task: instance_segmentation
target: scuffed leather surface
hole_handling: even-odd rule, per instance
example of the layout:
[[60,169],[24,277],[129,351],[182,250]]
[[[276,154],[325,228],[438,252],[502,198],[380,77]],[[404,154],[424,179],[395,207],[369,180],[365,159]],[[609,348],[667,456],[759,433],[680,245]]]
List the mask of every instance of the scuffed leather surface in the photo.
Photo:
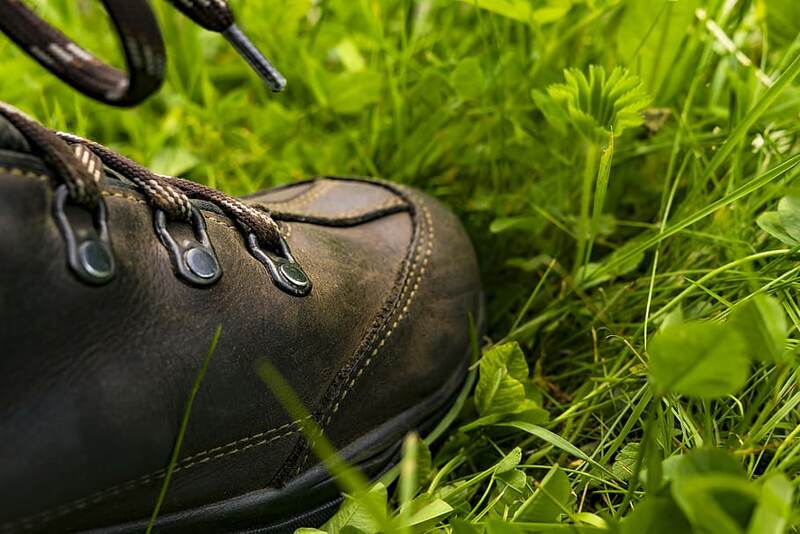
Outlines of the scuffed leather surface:
[[[253,371],[259,359],[270,359],[337,443],[341,447],[429,394],[464,361],[467,313],[477,312],[480,290],[473,252],[456,219],[436,202],[415,192],[397,193],[383,186],[354,181],[316,180],[248,198],[275,213],[316,216],[318,223],[292,222],[281,224],[294,255],[312,279],[315,287],[308,298],[291,297],[275,287],[261,264],[249,255],[237,230],[221,215],[205,212],[211,239],[225,273],[217,285],[204,289],[191,288],[175,277],[166,252],[153,233],[152,212],[136,192],[119,187],[106,191],[111,237],[119,268],[116,279],[102,288],[79,283],[67,269],[63,243],[50,214],[52,187],[38,166],[15,164],[19,172],[0,171],[0,262],[0,332],[4,351],[0,366],[0,531],[95,528],[147,517],[155,501],[193,381],[217,325],[222,324],[222,336],[195,404],[178,466],[164,508],[164,513],[219,501],[266,487],[279,486],[313,462],[293,423]],[[366,367],[364,342],[377,334],[384,344]],[[418,276],[424,257],[425,275]]]

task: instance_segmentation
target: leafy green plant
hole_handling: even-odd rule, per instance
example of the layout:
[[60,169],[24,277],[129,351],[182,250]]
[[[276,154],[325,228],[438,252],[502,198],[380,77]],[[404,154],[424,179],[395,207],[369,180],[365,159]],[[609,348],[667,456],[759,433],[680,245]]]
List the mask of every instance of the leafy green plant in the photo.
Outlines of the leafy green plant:
[[650,376],[659,396],[670,392],[701,398],[712,398],[737,393],[748,379],[752,359],[781,364],[787,355],[785,351],[786,333],[787,328],[785,316],[779,304],[774,298],[758,295],[734,308],[727,324],[701,323],[671,323],[656,335],[649,348],[650,360]]
[[[576,231],[578,235],[576,242],[576,273],[586,278],[590,270],[589,261],[593,243],[599,231],[600,219],[607,192],[610,171],[615,145],[613,140],[627,129],[643,124],[644,119],[642,112],[650,101],[640,80],[622,67],[615,67],[608,76],[602,66],[589,65],[588,77],[578,69],[568,69],[564,71],[565,83],[548,85],[547,95],[537,90],[532,91],[533,98],[550,124],[562,135],[566,135],[569,126],[580,135],[585,144],[584,166],[581,193],[581,208]],[[594,188],[594,203],[590,221],[593,184]],[[580,266],[583,270],[578,272]]]
[[[608,76],[602,66],[590,65],[588,71],[588,77],[578,69],[572,68],[564,71],[565,83],[553,84],[547,87],[547,95],[558,105],[549,107],[551,112],[547,117],[558,131],[566,133],[565,124],[569,124],[589,143],[601,144],[612,134],[619,137],[626,129],[640,125],[645,121],[642,112],[650,102],[650,98],[646,93],[640,80],[622,67],[615,67]],[[534,100],[545,103],[541,93],[534,91]]]
[[476,409],[480,417],[471,423],[469,428],[497,422],[511,418],[540,422],[547,421],[548,413],[540,407],[541,394],[529,378],[529,370],[525,356],[517,343],[510,342],[497,346],[487,351],[480,360],[480,373],[474,396]]

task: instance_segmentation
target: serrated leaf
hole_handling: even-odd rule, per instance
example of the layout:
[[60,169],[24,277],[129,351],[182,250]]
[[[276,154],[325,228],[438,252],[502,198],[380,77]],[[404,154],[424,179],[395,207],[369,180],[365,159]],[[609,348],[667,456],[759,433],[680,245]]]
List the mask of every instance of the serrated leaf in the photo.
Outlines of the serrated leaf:
[[614,474],[621,480],[631,480],[640,448],[640,444],[637,442],[632,442],[625,445],[618,453],[611,469]]
[[569,118],[566,112],[559,103],[548,94],[538,90],[532,90],[531,96],[536,105],[543,115],[548,123],[562,136],[567,133],[567,126],[569,122]]
[[517,343],[513,342],[496,346],[487,351],[480,360],[479,369],[479,379],[475,393],[475,404],[479,414],[483,416],[494,414],[501,414],[514,413],[524,402],[526,397],[525,388],[523,382],[528,379],[528,366],[522,351]]
[[621,67],[614,68],[609,76],[601,66],[590,65],[588,77],[578,69],[572,68],[564,71],[565,83],[549,85],[547,89],[548,94],[564,108],[571,124],[584,137],[592,142],[599,144],[611,134],[619,136],[625,129],[643,124],[642,111],[649,105],[650,99],[644,90],[640,79]]
[[745,341],[737,331],[720,324],[704,323],[686,323],[666,328],[655,335],[649,346],[650,363],[649,368],[651,381],[659,391],[676,393],[699,398],[713,398],[735,393],[743,386],[749,374],[750,362]]
[[743,304],[735,307],[730,316],[729,325],[737,330],[744,338],[747,343],[751,357],[766,362],[781,363],[784,359],[784,347],[787,336],[787,323],[785,314],[779,302],[774,298],[764,295],[759,295]]

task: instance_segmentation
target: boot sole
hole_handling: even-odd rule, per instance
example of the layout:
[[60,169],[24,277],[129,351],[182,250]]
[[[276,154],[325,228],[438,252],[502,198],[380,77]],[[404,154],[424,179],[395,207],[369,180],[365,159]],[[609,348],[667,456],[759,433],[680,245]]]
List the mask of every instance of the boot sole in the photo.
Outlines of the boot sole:
[[[290,533],[301,527],[315,527],[321,525],[335,513],[343,500],[334,478],[330,475],[322,464],[318,464],[280,488],[267,488],[226,500],[182,511],[165,514],[155,521],[155,530],[160,533],[190,532],[195,533],[277,534]],[[343,448],[338,453],[347,463],[356,467],[371,480],[377,479],[399,462],[403,438],[411,431],[416,431],[425,436],[435,428],[447,413],[464,388],[472,349],[468,346],[463,364],[434,394]],[[131,534],[144,532],[148,521],[138,521],[121,525],[88,531],[87,533]],[[484,330],[485,313],[482,305],[477,323],[479,336]]]

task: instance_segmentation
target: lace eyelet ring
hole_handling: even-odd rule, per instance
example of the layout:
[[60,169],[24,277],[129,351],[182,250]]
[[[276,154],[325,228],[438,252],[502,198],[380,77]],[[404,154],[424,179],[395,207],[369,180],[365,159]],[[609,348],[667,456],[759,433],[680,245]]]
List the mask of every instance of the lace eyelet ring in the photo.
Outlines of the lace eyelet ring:
[[222,269],[208,235],[206,223],[204,218],[198,209],[193,207],[191,215],[191,223],[194,240],[185,239],[180,242],[174,238],[167,228],[167,218],[165,212],[157,208],[154,213],[154,224],[156,233],[169,254],[171,262],[179,278],[194,286],[203,287],[215,284],[222,277]]
[[67,186],[62,184],[55,189],[53,200],[53,217],[65,242],[67,250],[67,260],[70,270],[82,281],[88,284],[98,286],[106,284],[114,278],[116,271],[116,263],[110,241],[108,227],[108,212],[105,202],[100,198],[92,215],[92,228],[78,228],[71,223],[65,211],[65,207],[69,199],[69,192]]
[[252,255],[265,266],[276,286],[283,291],[293,296],[302,297],[307,296],[312,288],[311,280],[293,257],[285,240],[279,236],[280,254],[262,249],[254,233],[248,232],[246,236],[246,243]]

